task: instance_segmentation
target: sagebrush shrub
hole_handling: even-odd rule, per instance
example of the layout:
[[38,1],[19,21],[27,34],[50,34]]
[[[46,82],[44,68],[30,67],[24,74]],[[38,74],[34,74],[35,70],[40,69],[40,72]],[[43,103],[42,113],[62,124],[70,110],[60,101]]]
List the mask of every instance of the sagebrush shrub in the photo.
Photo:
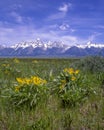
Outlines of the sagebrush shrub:
[[75,68],[81,69],[82,71],[87,72],[95,73],[104,72],[104,58],[97,56],[91,56],[93,57],[88,57],[80,59],[79,61],[75,62],[72,64],[70,65],[73,66]]

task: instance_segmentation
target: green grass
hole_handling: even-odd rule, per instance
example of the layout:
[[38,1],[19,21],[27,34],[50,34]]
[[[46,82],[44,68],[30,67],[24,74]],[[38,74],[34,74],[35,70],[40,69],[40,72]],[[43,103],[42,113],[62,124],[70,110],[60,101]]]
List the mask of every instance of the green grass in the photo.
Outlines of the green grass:
[[[84,71],[80,72],[85,76],[88,81],[88,86],[95,89],[97,94],[91,95],[83,102],[85,103],[79,103],[77,106],[73,107],[62,107],[61,101],[57,94],[51,92],[50,88],[50,93],[47,102],[42,102],[38,104],[35,108],[30,108],[26,106],[18,108],[16,108],[10,103],[9,98],[4,95],[8,95],[8,93],[4,90],[10,89],[15,84],[17,76],[18,77],[29,77],[35,75],[37,75],[42,78],[47,80],[48,84],[48,87],[51,88],[55,86],[56,85],[53,81],[60,73],[64,68],[69,68],[71,64],[77,61],[79,61],[79,59],[36,59],[30,58],[26,59],[19,59],[20,63],[16,63],[15,64],[14,59],[8,59],[4,58],[6,59],[0,59],[0,130],[104,130],[104,88],[102,84],[101,85],[102,80],[98,79],[98,74],[96,73],[92,74]],[[9,66],[5,67],[6,66],[2,64],[9,64]]]

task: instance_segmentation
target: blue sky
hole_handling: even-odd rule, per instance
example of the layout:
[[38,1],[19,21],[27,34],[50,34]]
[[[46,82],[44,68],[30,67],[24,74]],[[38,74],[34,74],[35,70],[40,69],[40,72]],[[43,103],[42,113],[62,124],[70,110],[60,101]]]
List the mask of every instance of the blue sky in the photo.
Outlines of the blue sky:
[[64,43],[71,44],[81,43],[82,44],[86,43],[89,41],[91,41],[95,43],[104,43],[104,12],[104,0],[5,0],[1,0],[0,3],[0,44],[12,45],[13,44],[24,41],[33,41],[37,38],[39,38],[45,41],[51,40],[52,41],[63,41]]

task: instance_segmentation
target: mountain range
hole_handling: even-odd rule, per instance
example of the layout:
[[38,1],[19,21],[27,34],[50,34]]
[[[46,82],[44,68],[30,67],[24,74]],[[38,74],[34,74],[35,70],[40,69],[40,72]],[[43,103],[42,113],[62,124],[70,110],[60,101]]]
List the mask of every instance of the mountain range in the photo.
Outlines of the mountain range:
[[19,57],[77,57],[90,56],[97,55],[104,56],[104,44],[97,44],[89,42],[86,44],[81,44],[71,45],[65,44],[61,42],[55,42],[57,41],[51,42],[52,41],[44,42],[39,39],[39,38],[34,41],[28,42],[23,42],[10,46],[0,45],[0,57],[16,57],[14,56]]

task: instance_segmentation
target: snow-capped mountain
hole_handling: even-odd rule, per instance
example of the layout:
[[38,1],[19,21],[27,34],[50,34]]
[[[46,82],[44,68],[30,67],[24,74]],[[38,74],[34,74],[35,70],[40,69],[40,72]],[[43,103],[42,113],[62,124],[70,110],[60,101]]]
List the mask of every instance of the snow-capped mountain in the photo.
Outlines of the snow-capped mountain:
[[34,41],[27,42],[23,42],[16,44],[10,47],[16,50],[20,48],[26,49],[25,48],[29,47],[38,48],[36,47],[41,48],[42,48],[46,50],[46,49],[55,47],[58,48],[65,48],[69,46],[67,45],[66,45],[61,42],[53,41],[55,42],[47,41],[49,42],[44,42],[39,39],[39,38]]
[[86,44],[75,44],[77,45],[64,44],[63,42],[59,42],[55,41],[54,42],[50,41],[46,42],[43,41],[38,38],[38,39],[34,40],[36,41],[24,42],[18,43],[12,46],[8,47],[0,45],[0,56],[26,56],[43,57],[74,57],[83,56],[96,55],[100,55],[104,56],[104,44],[98,44],[89,42]]
[[77,45],[79,44],[75,45],[79,48],[84,48],[82,49],[94,47],[95,48],[104,48],[104,44],[91,43],[91,41],[87,42],[89,43],[82,45],[81,44]]

